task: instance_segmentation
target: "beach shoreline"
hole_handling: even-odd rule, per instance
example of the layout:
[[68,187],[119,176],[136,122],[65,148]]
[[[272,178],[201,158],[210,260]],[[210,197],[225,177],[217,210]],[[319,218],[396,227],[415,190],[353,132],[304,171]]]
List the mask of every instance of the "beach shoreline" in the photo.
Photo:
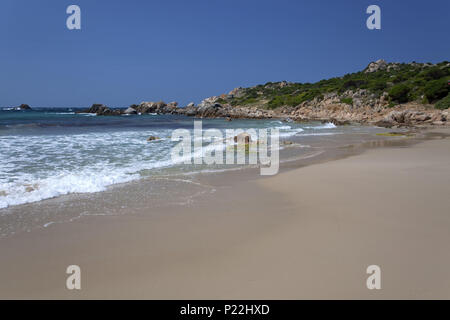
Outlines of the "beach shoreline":
[[[166,132],[160,142],[145,142],[146,133],[141,133],[140,138],[135,136],[130,140],[134,146],[131,152],[118,154],[124,144],[111,147],[111,141],[118,141],[119,134],[104,134],[100,137],[85,134],[72,136],[69,140],[78,142],[68,144],[65,136],[57,135],[54,140],[61,140],[56,148],[49,142],[49,153],[57,152],[58,156],[51,161],[47,158],[39,163],[33,160],[41,154],[31,153],[28,161],[19,162],[13,154],[7,171],[13,170],[10,178],[19,181],[11,185],[3,184],[2,205],[12,203],[5,208],[0,208],[0,239],[21,232],[29,232],[37,228],[45,228],[53,224],[69,222],[88,216],[118,215],[139,212],[146,208],[188,205],[202,196],[217,192],[215,186],[260,178],[260,166],[252,164],[240,165],[208,165],[170,164],[170,158],[165,162],[168,166],[160,168],[147,169],[162,162],[157,158],[162,148],[166,155],[174,145],[170,141],[170,132]],[[310,123],[280,133],[280,144],[279,155],[281,172],[316,163],[335,159],[361,152],[368,148],[399,143],[410,143],[423,136],[420,130],[402,129],[395,131],[369,126],[345,126],[337,127],[331,124]],[[61,160],[75,158],[75,163],[81,159],[90,159],[91,165],[75,169]],[[97,149],[99,157],[90,154],[73,152],[73,146],[82,150]],[[110,156],[113,160],[112,165],[104,166],[104,156],[114,149],[116,154]],[[32,168],[37,168],[37,175],[42,175],[43,179],[31,178],[25,175]],[[279,121],[269,123],[285,130],[292,126]],[[248,120],[247,126],[256,126],[266,123],[261,120]],[[206,120],[207,125],[229,124],[219,120]],[[60,170],[39,170],[39,168],[50,168],[56,165]],[[113,162],[125,162],[119,166],[115,166]],[[9,139],[10,143],[14,143],[14,139]],[[86,142],[93,138],[93,143]],[[70,154],[64,153],[65,148]]]
[[[259,179],[247,179],[249,175],[222,173],[220,178],[210,174],[199,179],[220,191],[200,198],[191,205],[148,208],[144,200],[140,209],[130,214],[103,216],[92,216],[15,235],[0,240],[0,251],[2,255],[0,298],[98,298],[205,299],[296,299],[329,298],[336,299],[359,298],[450,298],[445,272],[450,265],[450,255],[447,251],[450,204],[445,195],[449,185],[450,142],[447,129],[426,131],[424,139],[397,139],[374,142],[389,147],[355,150],[342,157],[295,168],[291,167],[275,176]],[[380,264],[383,274],[382,291],[372,291],[365,287],[367,265]],[[73,264],[80,265],[82,272],[82,291],[65,289],[66,267]]]

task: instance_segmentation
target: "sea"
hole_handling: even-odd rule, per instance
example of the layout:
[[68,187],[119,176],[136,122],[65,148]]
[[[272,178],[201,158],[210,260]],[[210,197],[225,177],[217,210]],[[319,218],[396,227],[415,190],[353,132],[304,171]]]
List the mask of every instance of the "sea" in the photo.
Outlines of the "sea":
[[[28,230],[34,225],[47,226],[72,211],[71,217],[92,213],[113,212],[117,208],[126,208],[125,202],[137,203],[142,199],[155,199],[154,205],[171,200],[178,201],[185,196],[191,200],[194,193],[213,192],[212,188],[208,188],[196,182],[195,175],[240,170],[253,164],[228,165],[188,164],[184,161],[174,161],[172,155],[173,147],[180,142],[171,140],[175,129],[184,129],[193,134],[195,121],[201,121],[202,130],[215,129],[224,136],[227,129],[269,129],[278,129],[280,138],[279,151],[281,162],[303,158],[310,158],[322,153],[324,148],[340,148],[345,144],[371,139],[383,129],[368,126],[354,125],[337,127],[331,123],[323,123],[318,121],[297,123],[273,119],[258,120],[242,119],[197,119],[185,116],[148,114],[142,115],[100,116],[87,113],[80,113],[81,109],[73,108],[34,108],[30,110],[18,110],[14,108],[2,108],[0,112],[0,236],[10,234],[20,230]],[[212,146],[204,140],[200,154],[193,149],[194,157],[201,157]],[[112,191],[115,186],[121,186],[120,196]],[[147,141],[151,135],[159,138],[153,141]],[[88,206],[89,198],[94,205]]]

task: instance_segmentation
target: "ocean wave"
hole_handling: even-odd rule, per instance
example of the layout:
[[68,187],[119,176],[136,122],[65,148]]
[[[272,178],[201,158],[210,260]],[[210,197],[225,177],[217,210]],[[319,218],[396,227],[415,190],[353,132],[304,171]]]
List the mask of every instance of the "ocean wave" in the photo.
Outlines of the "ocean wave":
[[320,130],[323,129],[331,129],[336,128],[336,125],[330,122],[326,123],[322,125],[318,126],[313,126],[305,127],[308,129]]
[[329,136],[341,134],[342,133],[336,132],[319,132],[315,133],[307,133],[301,135],[303,136]]
[[295,128],[285,132],[280,132],[279,136],[282,138],[285,138],[294,136],[302,132],[304,132],[304,129],[300,128]]
[[46,112],[46,114],[51,114],[66,115],[73,115],[76,113],[74,112]]
[[[182,156],[173,160],[171,156],[172,147],[175,142],[170,141],[170,130],[165,130],[139,132],[131,131],[124,132],[50,136],[16,136],[0,137],[0,146],[5,152],[0,154],[0,208],[39,201],[73,193],[91,193],[104,191],[111,185],[128,182],[141,178],[146,171],[176,166],[191,161],[191,155]],[[193,149],[193,158],[203,157],[207,154],[225,149],[225,144],[209,144],[198,150]],[[150,143],[145,140],[151,135],[162,137],[157,143]]]
[[283,126],[277,126],[274,128],[281,130],[291,130],[292,128],[291,126],[287,125]]
[[[150,174],[159,174],[161,168],[164,173],[165,168],[174,167],[176,172],[185,171],[181,166],[185,162],[191,163],[191,155],[182,156],[173,161],[171,155],[174,146],[177,142],[171,141],[172,130],[168,128],[159,128],[150,130],[139,130],[131,129],[126,131],[88,132],[81,134],[15,135],[0,136],[0,149],[5,151],[0,154],[0,208],[34,202],[74,193],[91,193],[104,191],[110,186],[139,179]],[[201,150],[193,150],[193,158],[203,157],[207,154],[217,153],[234,144],[234,139],[229,139],[222,143],[204,145]],[[273,128],[275,124],[280,131],[280,137],[284,138],[303,133],[304,129],[299,126],[276,122],[271,122],[268,129]],[[160,140],[150,143],[146,141],[149,136],[159,136]],[[43,126],[39,123],[18,125],[21,126]],[[95,114],[83,114],[87,116],[95,116]],[[222,129],[223,138],[227,137]],[[257,137],[252,136],[252,140],[256,141]],[[254,128],[256,132],[263,128]],[[205,170],[204,166],[197,170]],[[46,127],[54,124],[45,124]],[[251,129],[242,128],[246,131]]]
[[95,113],[78,113],[79,115],[86,116],[97,116],[97,114]]
[[33,180],[26,183],[22,181],[11,183],[4,183],[0,184],[0,208],[5,208],[9,206],[35,202],[60,196],[72,193],[90,193],[104,191],[109,186],[114,184],[128,182],[139,178],[137,174],[132,174],[119,170],[115,171],[107,170],[100,172],[92,170],[84,170],[86,171],[75,173],[63,172],[47,178]]

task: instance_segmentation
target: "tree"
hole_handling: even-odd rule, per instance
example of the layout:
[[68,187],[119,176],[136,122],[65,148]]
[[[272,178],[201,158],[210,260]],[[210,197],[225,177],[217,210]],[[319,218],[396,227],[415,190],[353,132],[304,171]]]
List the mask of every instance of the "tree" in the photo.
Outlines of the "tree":
[[425,86],[424,91],[426,97],[427,97],[428,101],[433,102],[443,98],[449,93],[449,87],[450,87],[445,79],[437,80],[431,81]]
[[399,103],[404,103],[409,101],[409,93],[411,89],[406,85],[404,84],[400,84],[393,86],[389,91],[389,96],[391,100]]

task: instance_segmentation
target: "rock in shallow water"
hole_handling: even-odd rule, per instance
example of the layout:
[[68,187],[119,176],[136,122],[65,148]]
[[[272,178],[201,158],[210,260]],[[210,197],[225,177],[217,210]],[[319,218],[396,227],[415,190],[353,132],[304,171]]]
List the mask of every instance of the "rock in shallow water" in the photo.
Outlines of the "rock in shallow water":
[[148,142],[153,141],[161,139],[160,138],[156,136],[150,136],[147,140]]
[[121,115],[123,111],[119,110],[113,110],[106,106],[107,105],[99,104],[93,104],[90,108],[82,111],[80,112],[85,113],[94,113],[98,116],[114,116]]

